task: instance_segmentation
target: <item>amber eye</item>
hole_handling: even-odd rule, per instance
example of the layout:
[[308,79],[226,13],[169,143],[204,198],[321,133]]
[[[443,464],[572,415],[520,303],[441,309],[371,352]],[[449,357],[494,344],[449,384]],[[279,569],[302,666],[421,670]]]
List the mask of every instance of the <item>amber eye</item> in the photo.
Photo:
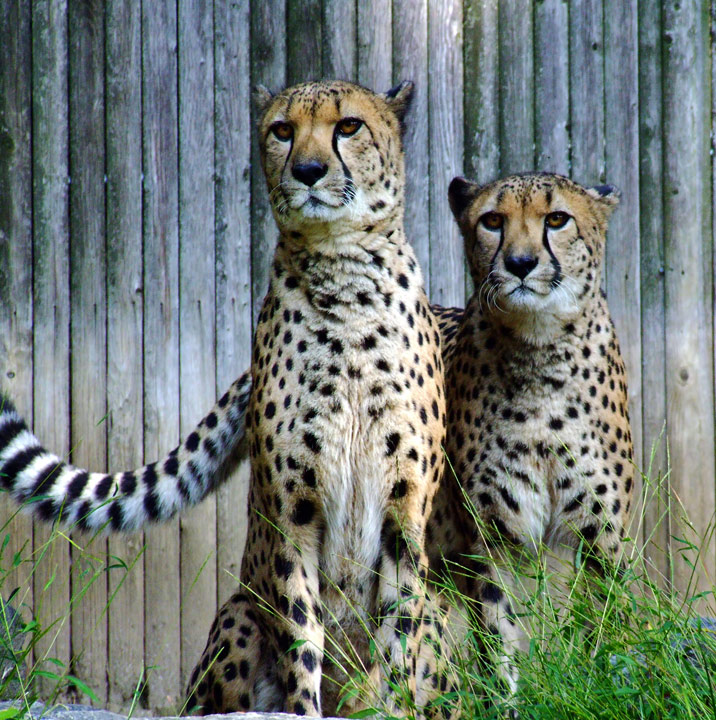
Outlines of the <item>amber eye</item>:
[[502,228],[505,220],[501,214],[494,212],[488,212],[480,217],[480,221],[483,226],[489,230],[498,230]]
[[293,136],[293,128],[290,124],[283,122],[276,122],[270,128],[275,137],[281,141],[285,142],[291,140]]
[[355,134],[363,124],[363,122],[356,118],[345,118],[337,123],[336,128],[338,134],[344,137],[349,137]]
[[558,229],[564,227],[570,219],[570,215],[564,212],[558,211],[547,214],[545,218],[545,224],[549,227],[553,229]]

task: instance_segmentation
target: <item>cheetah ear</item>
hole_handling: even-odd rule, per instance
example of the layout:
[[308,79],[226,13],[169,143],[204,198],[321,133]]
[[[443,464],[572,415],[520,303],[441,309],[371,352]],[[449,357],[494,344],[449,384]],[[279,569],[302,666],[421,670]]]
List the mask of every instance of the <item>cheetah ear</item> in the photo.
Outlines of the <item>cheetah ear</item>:
[[414,93],[414,83],[411,81],[404,81],[382,95],[383,98],[398,118],[402,126],[403,122],[411,103]]
[[463,214],[477,194],[478,184],[461,177],[455,177],[451,182],[449,186],[448,193],[449,203],[455,219],[459,222]]
[[616,187],[609,185],[600,185],[585,189],[587,194],[601,206],[607,218],[614,209],[618,206],[621,192]]
[[253,100],[256,111],[259,118],[263,116],[263,115],[274,98],[274,94],[267,88],[263,85],[259,84],[255,86],[253,93]]

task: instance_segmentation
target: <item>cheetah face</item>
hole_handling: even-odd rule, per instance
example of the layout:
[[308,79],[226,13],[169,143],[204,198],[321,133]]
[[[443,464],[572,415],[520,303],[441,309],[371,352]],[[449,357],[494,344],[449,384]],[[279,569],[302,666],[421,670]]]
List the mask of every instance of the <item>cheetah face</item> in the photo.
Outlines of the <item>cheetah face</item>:
[[413,83],[404,83],[382,96],[348,82],[314,82],[291,87],[275,96],[264,90],[259,91],[258,101],[263,110],[259,126],[259,142],[274,217],[282,232],[294,231],[306,236],[331,236],[329,225],[338,223],[342,231],[376,225],[402,207],[404,183],[401,138],[401,124],[413,91]]
[[488,310],[506,316],[502,319],[511,325],[529,318],[534,324],[534,316],[567,322],[576,316],[586,302],[599,288],[601,265],[608,216],[618,201],[617,192],[609,186],[587,189],[561,176],[546,174],[527,174],[509,177],[482,187],[461,178],[454,179],[449,190],[450,203],[465,238],[466,253],[475,284]]

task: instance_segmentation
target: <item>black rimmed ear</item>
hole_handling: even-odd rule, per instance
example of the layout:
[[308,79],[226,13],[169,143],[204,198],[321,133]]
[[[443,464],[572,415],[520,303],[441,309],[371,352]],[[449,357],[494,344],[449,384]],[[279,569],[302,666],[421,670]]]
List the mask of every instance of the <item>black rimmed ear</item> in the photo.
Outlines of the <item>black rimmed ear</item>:
[[261,118],[274,98],[274,94],[267,88],[260,84],[254,87],[253,94],[253,100],[257,115],[257,117]]
[[585,189],[587,194],[601,205],[606,211],[608,216],[616,207],[619,203],[621,193],[616,187],[609,185],[599,185]]
[[448,193],[449,204],[455,218],[459,221],[463,214],[477,194],[478,184],[461,177],[455,177],[451,182],[449,186]]
[[414,93],[414,83],[411,81],[404,81],[382,95],[383,98],[398,118],[402,126],[406,114],[410,106]]

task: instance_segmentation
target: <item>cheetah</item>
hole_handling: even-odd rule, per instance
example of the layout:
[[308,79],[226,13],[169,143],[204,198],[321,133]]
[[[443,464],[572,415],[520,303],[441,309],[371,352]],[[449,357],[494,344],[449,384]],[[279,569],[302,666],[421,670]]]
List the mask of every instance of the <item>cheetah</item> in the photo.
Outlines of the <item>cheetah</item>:
[[[260,90],[259,146],[273,212],[280,234],[254,339],[250,378],[239,382],[222,406],[245,411],[245,443],[251,458],[248,537],[241,571],[248,611],[261,630],[261,662],[237,670],[249,674],[245,704],[252,709],[276,709],[314,716],[335,711],[344,677],[338,662],[331,662],[327,638],[337,639],[367,671],[370,703],[385,702],[389,712],[400,712],[392,689],[401,686],[414,698],[423,620],[423,586],[426,575],[425,526],[442,470],[446,416],[440,334],[425,295],[420,268],[403,231],[404,170],[401,130],[414,86],[408,82],[381,96],[348,82],[316,82],[295,86],[275,95]],[[209,492],[212,474],[229,462],[228,444],[241,445],[244,437],[236,413],[213,411],[165,462],[120,475],[92,474],[69,465],[45,451],[7,400],[0,416],[0,473],[7,489],[43,517],[90,528],[130,530],[151,519],[163,519]],[[220,706],[221,686],[213,683],[211,702]]]
[[[501,639],[505,663],[500,665],[511,692],[516,688],[516,674],[509,661],[516,639],[516,622],[492,555],[500,548],[532,552],[539,546],[580,548],[594,569],[616,564],[628,522],[633,488],[632,441],[628,416],[625,366],[600,282],[608,219],[618,202],[618,192],[608,185],[587,189],[567,178],[551,174],[533,173],[513,176],[482,186],[458,177],[449,186],[449,203],[464,237],[466,257],[476,289],[445,353],[448,416],[446,450],[455,473],[446,473],[428,528],[428,548],[444,527],[439,512],[463,508],[462,527],[469,527],[467,555],[486,559],[473,565],[476,581],[465,593],[478,602],[480,619],[487,631]],[[463,492],[469,497],[479,528],[464,509]]]

